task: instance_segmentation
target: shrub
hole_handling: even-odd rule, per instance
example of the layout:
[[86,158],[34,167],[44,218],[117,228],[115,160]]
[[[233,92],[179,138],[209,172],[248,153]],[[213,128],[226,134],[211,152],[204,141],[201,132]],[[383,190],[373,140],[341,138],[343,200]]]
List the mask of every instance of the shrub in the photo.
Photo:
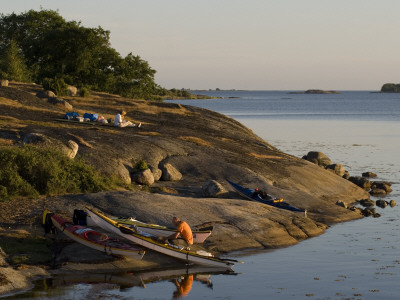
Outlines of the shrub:
[[148,169],[148,165],[145,160],[140,160],[136,162],[134,166],[134,169],[138,171],[142,171]]
[[91,166],[86,164],[85,160],[78,158],[71,160],[64,155],[54,150],[36,148],[32,146],[24,146],[19,148],[0,148],[0,164],[2,167],[0,170],[0,197],[4,197],[5,200],[19,196],[36,197],[40,195],[53,195],[69,193],[85,193],[96,192],[112,188],[113,184],[111,180],[103,176]]
[[90,96],[90,92],[88,88],[84,87],[83,87],[79,89],[79,95],[82,97],[88,97]]
[[53,91],[57,96],[64,96],[68,94],[68,86],[62,78],[55,78],[53,79],[49,78],[45,78],[42,83],[43,88],[47,90]]

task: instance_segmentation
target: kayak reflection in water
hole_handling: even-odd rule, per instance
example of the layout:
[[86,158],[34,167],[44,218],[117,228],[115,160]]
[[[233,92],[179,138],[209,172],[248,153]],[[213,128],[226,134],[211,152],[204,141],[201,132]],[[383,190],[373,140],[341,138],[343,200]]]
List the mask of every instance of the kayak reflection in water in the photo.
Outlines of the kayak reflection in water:
[[183,298],[187,296],[191,290],[193,282],[193,274],[189,274],[180,279],[181,280],[176,279],[175,278],[174,283],[176,286],[176,290],[173,294],[173,299],[178,299]]

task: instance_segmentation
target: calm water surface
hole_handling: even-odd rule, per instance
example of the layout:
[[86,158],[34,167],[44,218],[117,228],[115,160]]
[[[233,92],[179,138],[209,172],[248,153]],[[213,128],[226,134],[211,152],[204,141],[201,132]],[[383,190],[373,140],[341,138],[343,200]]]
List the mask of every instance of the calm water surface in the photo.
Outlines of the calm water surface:
[[[185,299],[372,299],[400,299],[400,229],[399,224],[400,210],[398,206],[393,208],[377,209],[382,218],[366,218],[333,226],[323,235],[300,243],[288,248],[240,256],[245,263],[235,265],[236,275],[216,274],[206,275],[202,274],[194,275],[189,279],[192,283]],[[343,163],[351,175],[359,175],[368,170],[378,174],[378,179],[392,182],[393,192],[384,199],[400,201],[400,95],[365,92],[343,92],[338,95],[306,95],[267,91],[215,91],[201,93],[225,98],[216,100],[188,100],[175,102],[207,108],[231,116],[250,128],[258,135],[282,151],[301,157],[309,151],[321,151],[328,155],[334,163]],[[55,299],[170,299],[179,296],[173,279],[161,276],[142,285],[126,286],[120,282],[106,278],[99,284],[77,284],[48,286],[49,282],[38,281],[35,297]],[[174,277],[181,282],[189,277],[184,273]],[[25,298],[34,296],[32,292],[19,296]]]

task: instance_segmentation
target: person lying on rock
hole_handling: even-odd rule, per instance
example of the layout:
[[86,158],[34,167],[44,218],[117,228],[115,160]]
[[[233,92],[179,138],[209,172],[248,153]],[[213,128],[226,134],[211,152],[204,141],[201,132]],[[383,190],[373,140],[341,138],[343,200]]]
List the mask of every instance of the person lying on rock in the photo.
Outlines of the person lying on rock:
[[[124,118],[127,112],[123,110],[122,110],[115,116],[114,121],[114,126],[121,127],[134,127],[137,125],[130,121],[124,120]],[[140,122],[137,126],[137,127],[141,127],[141,123]]]
[[259,196],[261,199],[268,200],[273,200],[275,202],[281,202],[284,200],[281,198],[276,198],[270,195],[265,191],[261,190],[257,188],[256,188],[253,193],[252,196],[253,197]]
[[[186,222],[181,220],[177,217],[173,217],[172,222],[177,228],[177,229],[176,233],[169,235],[171,236],[165,237],[161,237],[160,240],[165,241],[163,242],[167,241],[171,244],[182,247],[191,247],[193,244],[193,238],[192,231],[190,227]],[[183,239],[178,239],[180,237]]]
[[257,188],[256,188],[253,193],[252,196],[254,197],[258,196],[263,199],[269,200],[273,198],[265,191],[261,190]]

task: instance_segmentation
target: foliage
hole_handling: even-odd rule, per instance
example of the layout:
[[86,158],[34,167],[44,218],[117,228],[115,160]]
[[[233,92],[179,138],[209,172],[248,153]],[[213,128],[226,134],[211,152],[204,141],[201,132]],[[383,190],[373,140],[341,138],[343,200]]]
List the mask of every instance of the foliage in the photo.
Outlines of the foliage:
[[52,91],[58,96],[64,96],[68,94],[68,86],[62,78],[55,78],[53,79],[49,78],[45,78],[42,84],[44,89]]
[[73,161],[57,151],[45,149],[39,149],[32,146],[24,146],[19,148],[0,148],[0,164],[2,167],[0,170],[0,192],[5,200],[21,196],[36,197],[40,195],[53,195],[69,193],[86,193],[102,191],[111,188],[112,184],[111,180],[102,176],[92,167],[86,164],[83,159],[75,158]]
[[172,95],[174,95],[180,97],[189,98],[190,100],[191,95],[188,91],[183,89],[179,90],[175,89],[171,89],[170,91]]
[[[30,10],[18,15],[14,13],[8,15],[0,14],[0,52],[4,52],[14,41],[20,54],[20,58],[25,60],[35,82],[42,83],[48,78],[55,78],[62,79],[68,84],[78,86],[85,86],[94,90],[118,94],[129,97],[151,98],[158,90],[154,80],[154,75],[156,71],[151,68],[147,62],[131,53],[124,58],[114,49],[110,45],[110,32],[101,28],[87,28],[75,21],[67,21],[54,10],[42,10],[38,11]],[[1,67],[0,71],[6,73],[5,67]]]
[[381,92],[398,93],[400,93],[400,84],[388,83],[387,83],[383,85],[381,89]]
[[134,166],[134,169],[138,171],[142,171],[148,169],[148,165],[146,161],[144,160],[140,160],[136,162]]
[[79,95],[82,97],[88,97],[90,96],[90,92],[88,88],[84,87],[81,87],[79,90]]
[[23,56],[18,47],[17,43],[13,40],[11,40],[8,46],[1,52],[0,61],[0,75],[2,79],[15,80],[15,81],[26,82],[30,79],[29,72],[27,67]]

